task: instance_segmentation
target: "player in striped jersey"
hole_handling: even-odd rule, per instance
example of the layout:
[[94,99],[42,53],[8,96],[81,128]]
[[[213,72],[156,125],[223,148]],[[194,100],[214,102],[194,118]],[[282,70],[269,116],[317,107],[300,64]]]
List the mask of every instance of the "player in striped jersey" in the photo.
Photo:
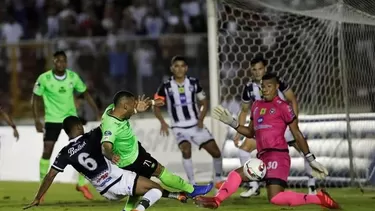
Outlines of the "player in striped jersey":
[[[204,149],[213,157],[215,176],[215,182],[219,183],[221,181],[222,171],[222,159],[220,150],[213,137],[203,123],[208,107],[208,102],[206,98],[205,93],[199,83],[198,79],[186,76],[188,68],[185,58],[181,56],[175,56],[171,62],[171,71],[174,75],[167,81],[162,83],[155,95],[155,99],[162,99],[166,101],[169,114],[171,118],[171,127],[166,123],[159,108],[155,107],[154,111],[161,124],[161,132],[164,136],[169,134],[169,128],[171,128],[183,157],[183,165],[188,178],[191,184],[195,184],[192,160],[191,157],[191,144],[195,144]],[[202,107],[198,109],[198,103]]]
[[[262,92],[260,84],[262,78],[265,74],[267,70],[266,69],[267,61],[262,57],[255,57],[251,62],[251,67],[252,81],[245,85],[242,93],[242,97],[241,110],[239,116],[239,124],[244,125],[249,111],[252,103],[262,98]],[[291,104],[295,114],[298,116],[298,105],[296,97],[294,93],[291,89],[289,85],[279,79],[279,85],[278,96],[282,99],[287,101]],[[246,138],[240,147],[239,145],[240,153],[239,155],[242,166],[250,157],[250,153],[257,148],[256,147],[255,139]],[[308,182],[308,188],[309,194],[316,194],[315,179],[311,175],[312,171],[309,165],[305,159],[305,171],[309,177]],[[259,186],[257,182],[250,182],[249,186],[250,186],[249,190],[241,193],[240,196],[245,198],[260,194],[259,193]],[[295,140],[295,139],[288,128],[285,133],[285,138],[289,145],[295,147],[298,152],[300,152]],[[238,132],[234,139],[235,145],[238,146],[239,140],[241,136]]]

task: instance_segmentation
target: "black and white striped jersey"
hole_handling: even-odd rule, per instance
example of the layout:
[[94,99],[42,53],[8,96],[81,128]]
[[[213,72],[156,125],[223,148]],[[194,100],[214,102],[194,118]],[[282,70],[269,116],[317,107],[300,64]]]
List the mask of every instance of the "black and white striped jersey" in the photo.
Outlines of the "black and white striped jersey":
[[[257,100],[263,99],[262,98],[262,92],[261,87],[259,84],[249,81],[244,87],[242,92],[242,96],[241,98],[243,103],[249,103],[254,102]],[[290,88],[288,84],[280,80],[279,81],[279,86],[278,95],[281,99],[285,100],[285,98],[284,93]]]
[[191,77],[186,77],[184,83],[178,84],[172,76],[171,78],[160,85],[154,98],[160,98],[165,99],[167,106],[168,112],[170,116],[172,121],[171,126],[173,128],[188,128],[197,125],[200,112],[197,101],[205,99],[205,93],[199,83],[198,79]]
[[110,185],[115,181],[122,176],[123,171],[119,168],[113,164],[103,156],[101,148],[101,144],[102,132],[100,127],[99,127],[89,132],[75,138],[76,139],[70,140],[69,144],[63,148],[61,150],[57,156],[51,168],[52,168],[62,173],[66,167],[70,165],[76,170],[85,176],[96,189],[100,191],[104,189]]

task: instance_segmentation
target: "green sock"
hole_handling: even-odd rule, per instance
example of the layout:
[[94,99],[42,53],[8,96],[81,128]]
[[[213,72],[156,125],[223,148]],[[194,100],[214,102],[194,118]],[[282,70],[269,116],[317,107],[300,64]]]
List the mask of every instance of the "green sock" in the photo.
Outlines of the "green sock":
[[171,188],[175,189],[189,193],[191,193],[194,191],[194,187],[191,184],[184,180],[180,177],[171,173],[165,168],[164,168],[162,172],[159,177],[159,178],[163,184]]
[[132,211],[136,206],[137,202],[138,202],[140,197],[138,196],[129,196],[126,202],[124,209],[126,211]]
[[40,181],[42,181],[46,175],[48,171],[50,163],[50,160],[49,159],[45,159],[41,158],[40,161]]
[[84,176],[83,175],[79,173],[78,180],[78,186],[81,187],[85,185],[86,184],[86,180]]

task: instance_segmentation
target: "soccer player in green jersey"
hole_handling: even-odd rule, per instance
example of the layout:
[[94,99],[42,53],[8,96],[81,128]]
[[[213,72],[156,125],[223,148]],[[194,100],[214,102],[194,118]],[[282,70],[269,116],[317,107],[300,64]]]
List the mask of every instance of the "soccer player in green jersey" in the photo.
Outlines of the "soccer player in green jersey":
[[[212,189],[213,185],[212,183],[205,185],[193,185],[184,180],[180,177],[170,172],[163,166],[144,149],[138,140],[133,131],[129,122],[130,117],[137,112],[145,111],[149,106],[158,104],[157,102],[140,99],[136,100],[135,96],[131,93],[126,91],[120,91],[115,96],[112,104],[107,108],[102,116],[101,126],[103,134],[102,143],[103,152],[104,156],[111,160],[115,157],[119,157],[117,164],[120,168],[138,173],[143,176],[149,178],[152,176],[158,177],[164,185],[171,188],[186,192],[192,198],[199,195],[204,195]],[[124,210],[131,208],[136,199],[132,197],[128,201],[129,203]]]
[[[100,114],[96,105],[87,90],[86,86],[80,78],[78,74],[68,69],[67,68],[67,56],[63,51],[59,51],[54,54],[54,68],[40,75],[35,84],[32,103],[35,125],[37,132],[44,133],[44,144],[43,153],[40,162],[40,179],[42,180],[45,176],[49,168],[50,163],[50,159],[55,143],[58,139],[60,133],[62,129],[62,123],[64,119],[69,116],[77,116],[76,106],[74,100],[74,92],[84,93],[83,94],[88,102],[96,113],[100,120]],[[82,192],[85,198],[92,199],[92,195],[85,184],[86,182],[85,178],[81,175],[79,175],[78,183],[75,190]],[[42,100],[44,104],[45,118],[44,129],[40,119],[41,117],[38,111]]]

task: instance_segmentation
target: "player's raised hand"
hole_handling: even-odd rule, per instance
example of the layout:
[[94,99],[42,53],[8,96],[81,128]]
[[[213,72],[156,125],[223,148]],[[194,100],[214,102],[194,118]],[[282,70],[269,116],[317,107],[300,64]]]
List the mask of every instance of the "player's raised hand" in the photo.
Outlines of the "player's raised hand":
[[145,111],[149,108],[150,104],[149,105],[149,100],[148,96],[146,99],[145,96],[146,95],[141,95],[143,96],[138,96],[138,99],[136,108],[137,112],[141,112]]
[[310,153],[305,156],[309,163],[312,169],[312,176],[319,179],[324,179],[327,175],[328,177],[328,170],[320,163],[315,160],[315,156],[312,154]]
[[115,164],[117,164],[120,160],[120,156],[118,155],[113,155],[111,161]]
[[31,208],[35,206],[38,206],[40,204],[40,200],[36,199],[34,199],[34,201],[28,205],[24,207],[23,206],[23,210],[25,210]]
[[229,111],[229,110],[219,105],[220,106],[215,107],[212,114],[212,117],[234,128],[236,128],[238,127],[238,123],[237,121]]
[[35,125],[37,132],[42,133],[43,133],[43,124],[39,121],[41,120],[35,120]]
[[161,125],[160,134],[163,136],[169,136],[169,125],[166,123],[162,123]]

